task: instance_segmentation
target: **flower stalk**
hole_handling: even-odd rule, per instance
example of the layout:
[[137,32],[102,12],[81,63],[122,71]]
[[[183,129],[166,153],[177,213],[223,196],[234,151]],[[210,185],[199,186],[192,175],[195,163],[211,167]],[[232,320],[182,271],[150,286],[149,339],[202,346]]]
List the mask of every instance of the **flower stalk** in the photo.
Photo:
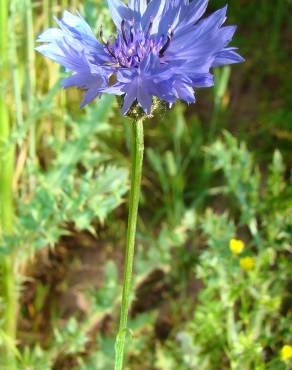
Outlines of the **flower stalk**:
[[140,193],[144,148],[143,125],[143,120],[142,118],[132,122],[132,159],[131,182],[129,205],[128,225],[127,232],[125,258],[124,276],[120,320],[119,329],[116,340],[116,349],[115,370],[122,370],[123,366],[124,352],[127,334],[128,334],[128,329],[127,325],[131,291],[133,265],[137,219]]

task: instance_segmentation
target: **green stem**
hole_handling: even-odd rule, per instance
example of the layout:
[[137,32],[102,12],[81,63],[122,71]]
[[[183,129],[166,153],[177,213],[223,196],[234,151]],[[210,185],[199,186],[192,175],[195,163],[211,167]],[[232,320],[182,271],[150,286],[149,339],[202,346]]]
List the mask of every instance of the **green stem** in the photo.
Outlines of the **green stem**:
[[7,257],[3,263],[2,270],[3,268],[3,296],[5,300],[4,329],[6,334],[9,339],[5,345],[5,352],[3,358],[3,369],[8,370],[17,370],[16,353],[17,353],[16,344],[17,317],[17,294],[16,290],[15,267],[15,260],[13,255]]
[[68,8],[68,0],[62,0],[61,5],[62,8],[62,12]]
[[279,47],[279,43],[281,35],[281,30],[282,24],[285,14],[285,7],[286,9],[285,1],[281,0],[278,0],[276,6],[274,16],[274,21],[273,32],[271,32],[271,40],[270,44],[271,46],[271,50],[275,53],[276,50],[277,52],[277,47]]
[[17,5],[17,0],[10,1],[10,22],[9,26],[10,40],[10,47],[11,51],[10,62],[12,72],[13,82],[13,90],[15,102],[15,115],[17,127],[23,127],[24,122],[23,115],[23,106],[21,96],[21,92],[20,73],[21,65],[19,62],[17,51],[16,37],[17,21],[16,23],[17,17],[17,13],[16,9]]
[[[29,114],[33,108],[33,99],[35,95],[35,88],[36,84],[35,73],[35,55],[34,51],[35,37],[33,27],[33,15],[32,4],[31,0],[26,0],[26,29],[27,51],[27,74],[26,89],[27,109]],[[35,163],[36,157],[36,123],[34,119],[31,122],[30,130],[29,145],[29,149],[30,159]],[[33,179],[30,179],[33,184]]]
[[43,23],[44,29],[47,29],[49,27],[50,19],[50,11],[49,0],[43,0],[43,7],[42,12],[44,19],[44,25]]
[[230,76],[231,70],[229,66],[225,66],[220,70],[215,71],[215,77],[214,100],[214,109],[212,114],[210,126],[208,134],[208,143],[212,142],[217,131],[220,115],[222,108],[223,99],[228,87],[228,84]]
[[123,366],[124,351],[127,333],[128,329],[127,326],[131,289],[135,241],[137,219],[141,180],[143,159],[144,144],[143,133],[143,124],[142,119],[135,121],[132,125],[132,164],[131,185],[129,205],[129,209],[128,224],[126,246],[125,259],[124,276],[122,298],[120,322],[118,334],[116,340],[116,349],[115,370],[122,370]]
[[[7,235],[12,234],[14,218],[13,197],[12,185],[14,164],[14,148],[10,141],[10,125],[9,114],[6,90],[6,86],[0,90],[0,237]],[[2,271],[1,282],[3,294],[3,301],[5,305],[3,317],[3,329],[7,337],[7,339],[3,345],[4,354],[1,357],[5,370],[16,370],[16,361],[15,354],[17,303],[17,298],[15,286],[15,263],[13,253],[1,260],[2,265],[1,268]],[[7,43],[8,17],[8,0],[1,0],[0,5],[0,54],[1,76],[8,75],[8,47]]]

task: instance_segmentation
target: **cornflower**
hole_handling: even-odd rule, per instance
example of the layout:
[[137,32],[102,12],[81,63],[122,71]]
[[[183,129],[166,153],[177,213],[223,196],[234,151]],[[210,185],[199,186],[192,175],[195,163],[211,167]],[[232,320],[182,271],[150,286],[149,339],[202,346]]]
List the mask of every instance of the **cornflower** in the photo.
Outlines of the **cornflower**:
[[120,0],[107,0],[110,12],[116,27],[116,34],[105,40],[102,27],[97,38],[80,14],[75,15],[65,11],[62,19],[56,19],[59,28],[51,28],[42,33],[36,40],[41,43],[36,48],[40,53],[63,66],[71,74],[61,82],[64,88],[74,87],[86,91],[80,107],[83,107],[104,93],[122,96],[122,114],[133,117],[132,132],[132,166],[131,185],[124,278],[121,309],[120,325],[116,343],[116,351],[115,370],[121,370],[123,366],[124,350],[128,331],[127,322],[129,308],[136,228],[142,169],[144,143],[143,136],[143,120],[148,116],[152,116],[155,110],[162,102],[170,107],[178,100],[182,100],[189,104],[195,102],[195,89],[213,86],[214,82],[212,71],[213,67],[243,62],[243,58],[236,52],[237,48],[228,46],[236,30],[236,26],[223,26],[226,19],[227,6],[202,19],[208,4],[208,0],[128,0],[128,7]]
[[214,80],[210,68],[242,62],[243,58],[237,53],[235,47],[227,47],[236,31],[236,26],[222,26],[226,19],[227,6],[201,20],[209,0],[153,0],[149,2],[145,0],[129,0],[128,6],[119,0],[107,0],[110,12],[117,29],[116,35],[105,40],[102,27],[97,38],[87,23],[79,14],[75,15],[65,11],[62,19],[56,19],[59,28],[51,28],[42,33],[36,40],[43,43],[35,48],[40,53],[65,67],[72,74],[62,81],[62,87],[67,88],[73,86],[86,91],[81,106],[81,108],[104,93],[121,95],[123,99],[122,113],[126,114],[134,103],[138,104],[146,114],[150,114],[154,96],[171,106],[179,99],[189,103],[195,103],[194,89],[213,86]]

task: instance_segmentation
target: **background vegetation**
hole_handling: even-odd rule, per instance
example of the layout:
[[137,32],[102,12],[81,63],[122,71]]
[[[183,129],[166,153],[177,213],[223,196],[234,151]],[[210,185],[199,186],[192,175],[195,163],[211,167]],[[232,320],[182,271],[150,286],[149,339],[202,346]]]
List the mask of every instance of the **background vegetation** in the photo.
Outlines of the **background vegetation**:
[[[292,138],[292,45],[292,5],[290,0],[230,0],[228,23],[239,25],[235,42],[246,59],[246,64],[216,70],[216,88],[197,91],[197,104],[188,107],[181,103],[154,121],[145,123],[146,146],[142,196],[138,229],[134,290],[131,314],[127,370],[252,370],[279,370],[292,368],[291,280],[292,222],[291,146]],[[120,116],[120,108],[114,98],[107,95],[84,110],[79,110],[80,94],[77,90],[62,91],[58,85],[65,71],[34,52],[35,38],[41,31],[54,23],[53,16],[60,17],[64,9],[80,12],[97,32],[101,23],[109,34],[111,25],[105,2],[100,0],[1,0],[0,23],[1,86],[0,91],[0,202],[1,228],[0,251],[0,347],[0,370],[108,370],[113,368],[115,335],[117,328],[127,213],[128,175],[130,167],[129,142],[129,121]],[[209,11],[225,4],[222,0],[211,0]]]

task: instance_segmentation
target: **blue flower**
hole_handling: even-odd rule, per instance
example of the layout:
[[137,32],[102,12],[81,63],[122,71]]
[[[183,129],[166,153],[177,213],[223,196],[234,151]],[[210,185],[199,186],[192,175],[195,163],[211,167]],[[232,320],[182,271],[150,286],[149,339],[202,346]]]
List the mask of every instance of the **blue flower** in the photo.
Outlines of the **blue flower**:
[[37,41],[44,43],[36,47],[40,53],[65,67],[72,74],[61,83],[64,88],[73,86],[86,91],[81,108],[103,93],[123,95],[122,111],[125,115],[136,101],[147,115],[151,113],[153,95],[171,105],[178,99],[191,103],[195,102],[194,89],[213,86],[213,76],[210,71],[212,67],[242,62],[245,60],[236,52],[236,47],[227,47],[236,31],[236,26],[222,26],[226,19],[227,6],[202,19],[207,6],[208,0],[135,0],[129,0],[128,7],[120,0],[107,0],[110,12],[117,29],[116,37],[105,40],[101,29],[98,40],[89,26],[79,14],[75,15],[65,11],[62,20],[55,19],[60,28],[50,28],[39,36]]

